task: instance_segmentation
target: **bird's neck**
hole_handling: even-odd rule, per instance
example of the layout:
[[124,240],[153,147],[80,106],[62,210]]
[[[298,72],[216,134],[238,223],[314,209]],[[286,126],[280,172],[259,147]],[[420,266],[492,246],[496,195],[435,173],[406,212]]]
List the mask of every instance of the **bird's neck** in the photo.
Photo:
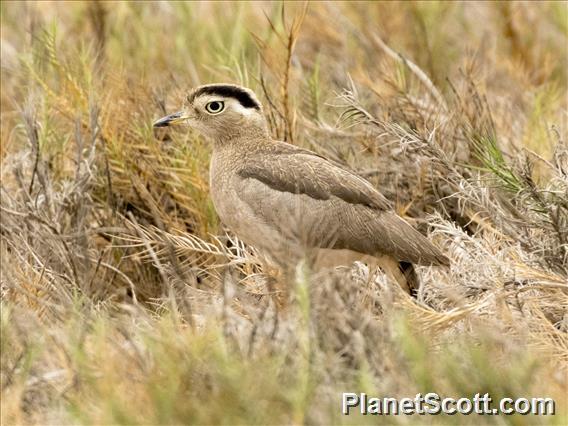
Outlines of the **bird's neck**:
[[232,132],[227,132],[214,140],[214,151],[230,151],[247,153],[248,152],[254,151],[269,143],[271,139],[268,130],[259,128],[251,129],[236,129]]

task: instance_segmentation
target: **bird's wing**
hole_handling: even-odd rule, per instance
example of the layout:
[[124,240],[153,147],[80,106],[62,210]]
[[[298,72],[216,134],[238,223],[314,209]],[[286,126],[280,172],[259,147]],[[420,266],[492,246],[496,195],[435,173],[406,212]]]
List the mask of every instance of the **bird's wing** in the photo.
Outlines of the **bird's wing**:
[[[314,223],[322,225],[325,232],[315,232],[313,241],[325,240],[332,233],[333,240],[341,247],[373,255],[380,253],[391,255],[397,259],[420,264],[449,264],[448,259],[422,235],[393,211],[390,202],[364,179],[334,163],[312,152],[280,142],[271,147],[269,151],[250,155],[247,161],[238,172],[243,180],[243,185],[240,189],[239,198],[246,203],[256,216],[272,226],[278,227],[287,213],[284,207],[294,205],[292,194],[302,194],[315,201],[337,199],[346,204],[332,203],[322,207],[321,203],[314,202],[310,206],[311,215],[303,210],[304,230],[307,233],[314,232]],[[337,222],[337,217],[342,217],[346,220]],[[264,189],[269,189],[271,193],[267,193]]]
[[380,211],[391,210],[392,204],[368,182],[362,178],[334,163],[310,151],[295,147],[295,146],[279,142],[275,148],[269,152],[270,155],[256,155],[238,171],[241,178],[250,178],[258,180],[276,191],[300,194],[304,194],[312,198],[320,200],[327,200],[334,196],[350,204],[360,204]]

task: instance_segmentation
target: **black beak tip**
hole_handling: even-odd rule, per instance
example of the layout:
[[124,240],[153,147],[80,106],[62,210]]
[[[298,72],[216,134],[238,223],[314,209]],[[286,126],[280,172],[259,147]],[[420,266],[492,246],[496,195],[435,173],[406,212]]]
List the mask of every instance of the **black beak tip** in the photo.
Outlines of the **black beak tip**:
[[153,123],[153,127],[167,127],[173,122],[179,119],[183,116],[183,112],[179,110],[179,112],[174,113],[161,118]]
[[154,122],[153,125],[154,128],[163,127],[168,127],[173,119],[176,118],[171,115],[165,117],[163,117]]

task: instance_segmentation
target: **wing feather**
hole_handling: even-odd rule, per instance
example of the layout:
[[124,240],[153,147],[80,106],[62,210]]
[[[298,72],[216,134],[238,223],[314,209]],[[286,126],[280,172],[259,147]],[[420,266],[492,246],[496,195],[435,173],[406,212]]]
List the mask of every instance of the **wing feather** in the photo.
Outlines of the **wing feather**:
[[305,194],[312,198],[319,200],[327,200],[334,196],[350,204],[360,204],[381,211],[392,209],[390,202],[364,179],[334,163],[312,152],[280,142],[275,150],[271,151],[269,155],[256,155],[254,161],[250,161],[238,172],[241,177],[255,179],[277,191],[301,194]]
[[[364,179],[336,164],[312,152],[281,142],[275,142],[269,151],[253,153],[238,172],[244,183],[240,197],[264,222],[277,226],[281,224],[283,212],[278,203],[284,202],[293,205],[290,194],[303,194],[314,200],[332,201],[326,207],[322,207],[322,203],[313,203],[305,213],[304,234],[314,231],[313,223],[327,223],[326,231],[317,233],[315,241],[331,232],[337,248],[345,248],[373,255],[380,253],[389,254],[399,260],[421,264],[448,264],[449,260],[426,238],[394,212],[389,201]],[[258,194],[265,189],[270,189],[273,194],[264,193],[265,198],[259,199]],[[342,222],[338,229],[336,221],[339,217]],[[246,184],[249,179],[255,180]]]

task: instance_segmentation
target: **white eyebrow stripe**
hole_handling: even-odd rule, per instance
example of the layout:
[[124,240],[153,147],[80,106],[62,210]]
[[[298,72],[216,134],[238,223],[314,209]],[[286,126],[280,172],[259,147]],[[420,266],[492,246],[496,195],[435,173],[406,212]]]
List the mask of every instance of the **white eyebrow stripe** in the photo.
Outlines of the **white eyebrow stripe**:
[[229,104],[228,106],[226,103],[226,108],[230,105],[233,110],[238,112],[243,115],[247,116],[252,114],[257,110],[250,108],[245,108],[238,100],[231,98],[227,98],[226,102],[230,103]]
[[209,102],[218,101],[225,102],[225,109],[229,108],[229,107],[233,110],[238,112],[243,115],[247,116],[253,114],[256,110],[251,108],[247,108],[243,107],[241,103],[237,100],[231,97],[226,97],[218,95],[203,95],[198,98],[200,103],[202,102],[204,108]]

